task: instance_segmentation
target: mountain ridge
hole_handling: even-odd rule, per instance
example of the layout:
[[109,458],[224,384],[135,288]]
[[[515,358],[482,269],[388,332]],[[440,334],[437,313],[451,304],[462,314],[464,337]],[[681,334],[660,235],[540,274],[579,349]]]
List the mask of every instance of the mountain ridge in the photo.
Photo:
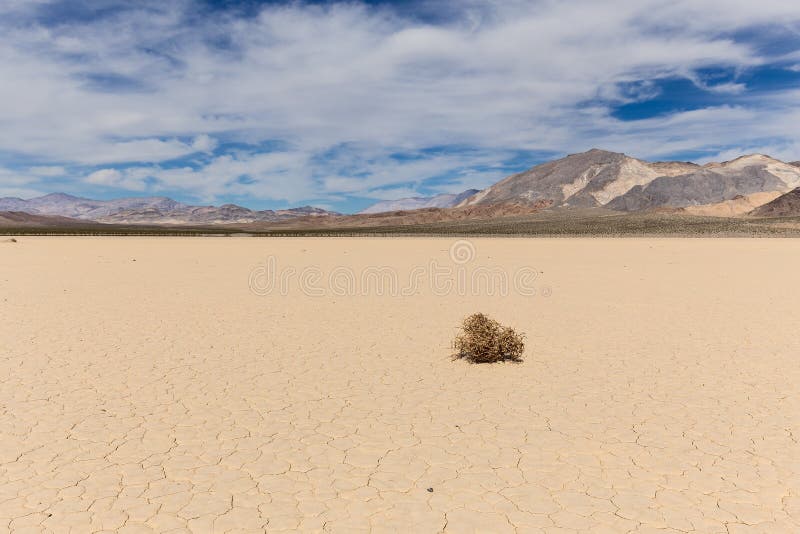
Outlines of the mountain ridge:
[[26,228],[59,226],[60,227],[71,227],[86,224],[86,221],[65,217],[56,216],[38,215],[20,211],[0,211],[0,228],[8,226]]
[[279,221],[294,217],[339,215],[338,213],[308,206],[283,210],[253,210],[233,204],[225,204],[221,206],[196,206],[185,204],[164,196],[144,197],[130,197],[108,200],[97,200],[75,196],[64,193],[52,193],[26,200],[15,197],[0,198],[0,211],[13,212],[23,212],[33,215],[59,217],[105,223],[148,224],[213,224],[234,222],[241,223],[263,221]]
[[602,206],[638,185],[645,185],[661,176],[672,175],[697,168],[697,164],[680,162],[659,162],[652,164],[623,154],[597,149],[592,149],[587,152],[572,154],[560,159],[544,163],[505,178],[463,202],[461,206],[502,202],[514,199],[532,201],[551,201],[554,206],[587,207]]
[[638,211],[666,207],[679,208],[715,204],[732,200],[737,197],[752,195],[756,193],[773,192],[785,193],[800,185],[800,170],[796,167],[762,154],[751,154],[721,163],[708,163],[695,172],[674,176],[662,176],[644,185],[636,186],[607,204],[607,208],[623,211]]
[[215,206],[196,206],[182,203],[167,197],[132,197],[109,200],[94,200],[61,193],[54,193],[26,200],[14,197],[0,198],[0,211],[27,212],[35,215],[68,217],[79,220],[118,224],[217,224],[280,223],[296,219],[322,220],[336,217],[341,222],[382,213],[400,214],[391,216],[419,220],[428,218],[461,220],[466,217],[497,217],[539,210],[601,208],[622,212],[681,210],[699,215],[722,216],[740,216],[751,212],[800,186],[800,162],[787,163],[763,154],[747,154],[728,161],[699,164],[683,161],[661,161],[651,162],[596,148],[537,165],[503,179],[481,191],[468,190],[458,194],[444,194],[379,202],[357,214],[345,216],[338,213],[308,206],[283,210],[254,210],[234,204]]
[[[460,206],[488,204],[515,201],[550,201],[553,207],[583,208],[602,207],[618,211],[641,211],[666,208],[674,209],[723,203],[741,197],[749,197],[752,202],[761,199],[769,200],[769,196],[752,196],[761,193],[783,194],[800,185],[800,171],[797,167],[762,154],[747,154],[729,161],[708,163],[702,166],[691,162],[649,162],[618,153],[597,149],[587,151],[541,164],[506,178],[464,201]],[[741,207],[730,206],[734,211],[753,207],[744,202]]]

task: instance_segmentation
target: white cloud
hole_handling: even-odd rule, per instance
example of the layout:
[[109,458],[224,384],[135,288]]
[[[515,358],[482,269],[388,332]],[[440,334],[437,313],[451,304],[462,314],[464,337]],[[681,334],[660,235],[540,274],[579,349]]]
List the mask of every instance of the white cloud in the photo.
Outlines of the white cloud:
[[29,173],[35,176],[44,177],[53,177],[64,176],[67,172],[65,168],[61,166],[35,166],[28,169],[28,173]]
[[[353,194],[370,198],[383,198],[386,188],[405,187],[411,181],[416,188],[424,186],[425,179],[465,167],[463,175],[440,187],[444,190],[462,190],[472,186],[458,185],[475,182],[481,174],[485,183],[502,175],[499,171],[473,172],[470,167],[481,167],[499,164],[503,155],[476,154],[421,157],[413,160],[400,160],[375,152],[349,152],[341,157],[315,161],[313,152],[293,150],[281,152],[225,155],[215,157],[198,167],[180,167],[144,166],[121,169],[105,168],[89,174],[84,181],[93,184],[141,191],[147,187],[155,191],[178,191],[200,200],[209,202],[225,194],[244,196],[294,203],[307,199]],[[359,176],[348,175],[354,169],[358,169]]]
[[716,152],[698,160],[699,163],[730,161],[744,154],[764,154],[785,161],[795,161],[800,153],[800,143],[796,142],[781,142],[770,144],[761,144],[737,145],[732,148]]
[[195,137],[191,144],[191,148],[195,150],[200,152],[211,153],[218,146],[218,142],[213,138],[205,134]]
[[123,179],[123,174],[119,171],[115,169],[102,169],[92,173],[86,177],[86,182],[102,185],[116,185]]
[[0,197],[7,197],[30,198],[41,195],[43,190],[37,187],[39,179],[35,174],[28,172],[22,172],[0,166]]
[[[740,82],[704,85],[696,70],[710,66],[727,66],[739,71],[771,61],[764,51],[729,37],[742,29],[771,26],[798,27],[800,10],[786,0],[677,0],[636,0],[551,2],[506,0],[441,5],[450,21],[433,26],[384,9],[348,3],[327,8],[297,4],[267,6],[254,18],[221,15],[189,24],[185,15],[196,7],[192,2],[143,3],[118,15],[52,26],[35,23],[29,2],[4,3],[0,36],[0,152],[34,158],[43,166],[104,166],[84,179],[90,183],[133,189],[177,189],[210,199],[234,193],[290,201],[341,194],[371,195],[387,186],[422,187],[426,178],[451,172],[473,177],[451,186],[495,179],[497,172],[481,170],[517,150],[572,152],[598,145],[644,157],[730,145],[761,146],[764,138],[797,138],[800,105],[788,95],[749,100]],[[736,97],[731,105],[630,123],[614,120],[598,97],[626,101],[654,97],[653,79],[684,75],[703,88]],[[393,152],[414,153],[447,145],[474,147],[481,155],[459,152],[448,156],[424,155],[411,162],[388,157]],[[220,141],[253,144],[239,152],[214,157]],[[178,170],[162,162],[188,157],[198,159]],[[112,174],[105,166],[131,162],[135,167]],[[259,146],[279,141],[281,152],[260,153]],[[625,95],[620,83],[639,84]]]
[[209,152],[215,145],[213,140],[207,136],[199,136],[192,141],[187,143],[176,139],[170,139],[164,140],[155,138],[118,141],[108,141],[100,140],[95,144],[72,147],[68,153],[58,154],[58,157],[65,158],[72,162],[87,165],[98,165],[116,163],[141,162],[159,162],[178,158],[199,152]]
[[146,182],[147,174],[133,169],[120,170],[108,168],[99,170],[87,175],[84,181],[87,183],[110,187],[125,189],[132,191],[144,191],[146,188]]

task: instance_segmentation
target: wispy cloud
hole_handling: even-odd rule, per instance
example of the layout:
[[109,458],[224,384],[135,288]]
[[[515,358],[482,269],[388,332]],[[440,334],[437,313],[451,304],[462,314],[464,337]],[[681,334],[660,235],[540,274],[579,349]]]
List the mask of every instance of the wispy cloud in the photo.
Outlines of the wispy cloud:
[[[784,49],[774,52],[746,36],[756,28],[800,28],[800,9],[785,0],[683,0],[667,3],[656,0],[574,1],[569,2],[473,1],[455,4],[429,3],[402,11],[347,2],[325,5],[269,4],[257,10],[204,12],[201,3],[173,2],[104,3],[105,10],[92,9],[90,2],[4,2],[0,12],[0,164],[68,168],[75,190],[100,187],[138,191],[165,190],[210,200],[239,196],[283,202],[375,196],[384,188],[432,191],[463,185],[484,185],[503,173],[505,160],[515,151],[573,152],[600,145],[646,158],[685,152],[712,154],[733,147],[775,147],[786,153],[800,133],[800,105],[789,90],[753,96],[739,79],[713,83],[703,78],[702,69],[720,67],[743,73],[791,56]],[[624,122],[611,116],[614,107],[628,101],[647,101],[660,93],[655,81],[677,77],[692,80],[700,89],[724,99],[688,113],[679,107],[656,118]],[[21,171],[38,190],[48,175]],[[459,147],[448,152],[430,152],[431,147]]]

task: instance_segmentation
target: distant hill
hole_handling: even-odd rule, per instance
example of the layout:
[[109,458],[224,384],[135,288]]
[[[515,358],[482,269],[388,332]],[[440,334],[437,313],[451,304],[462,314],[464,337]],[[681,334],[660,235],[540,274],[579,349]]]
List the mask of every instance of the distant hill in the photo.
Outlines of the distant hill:
[[795,217],[800,216],[800,187],[799,187],[753,210],[750,215],[761,217]]
[[258,211],[231,204],[220,206],[193,206],[181,203],[166,197],[138,197],[109,200],[94,200],[61,193],[55,193],[27,200],[10,197],[0,198],[0,211],[12,211],[29,213],[33,215],[67,217],[87,221],[122,224],[199,224],[244,223],[262,221],[279,221],[297,217],[339,215],[334,212],[308,206],[284,210],[264,210]]
[[428,208],[448,208],[456,206],[465,200],[479,192],[479,190],[473,189],[469,189],[459,194],[441,194],[430,197],[412,197],[383,201],[374,204],[359,213],[364,214],[371,214],[407,210],[412,210]]
[[123,210],[156,209],[167,211],[180,209],[186,206],[167,197],[155,197],[125,198],[105,201],[83,198],[61,193],[53,193],[47,195],[27,200],[12,197],[0,198],[0,210],[7,210],[22,211],[33,214],[69,217],[90,220],[97,220],[101,218]]
[[0,227],[15,227],[19,228],[38,227],[64,227],[84,225],[85,221],[65,217],[36,215],[18,211],[0,211]]
[[277,222],[289,219],[304,217],[337,216],[337,213],[315,208],[309,206],[284,210],[264,210],[256,211],[233,204],[228,204],[217,207],[213,206],[184,206],[180,209],[170,210],[162,210],[155,208],[124,210],[96,219],[100,222],[122,224],[200,224],[204,225],[215,224],[262,222]]

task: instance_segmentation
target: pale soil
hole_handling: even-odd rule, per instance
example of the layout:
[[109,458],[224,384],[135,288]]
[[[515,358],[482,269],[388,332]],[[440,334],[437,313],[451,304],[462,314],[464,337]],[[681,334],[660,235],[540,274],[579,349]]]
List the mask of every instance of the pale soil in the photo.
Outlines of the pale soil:
[[766,192],[760,192],[713,204],[697,206],[691,206],[684,208],[684,212],[694,215],[702,216],[725,217],[734,217],[747,214],[759,207],[770,202],[783,195],[785,192],[777,191],[768,191]]
[[[359,271],[370,265],[394,266],[405,277],[415,265],[449,265],[449,239],[49,238],[24,237],[0,248],[0,532],[179,532],[276,531],[385,532],[800,532],[800,303],[797,279],[800,240],[668,239],[473,239],[478,258],[464,267],[498,266],[512,273],[525,264],[541,270],[536,296],[436,295],[426,282],[414,296],[335,295],[306,296],[292,282],[288,295],[257,296],[248,290],[249,272],[273,253],[279,268],[317,266],[327,275],[337,264]],[[448,357],[454,329],[464,315],[480,310],[529,334],[525,363],[474,366]]]

